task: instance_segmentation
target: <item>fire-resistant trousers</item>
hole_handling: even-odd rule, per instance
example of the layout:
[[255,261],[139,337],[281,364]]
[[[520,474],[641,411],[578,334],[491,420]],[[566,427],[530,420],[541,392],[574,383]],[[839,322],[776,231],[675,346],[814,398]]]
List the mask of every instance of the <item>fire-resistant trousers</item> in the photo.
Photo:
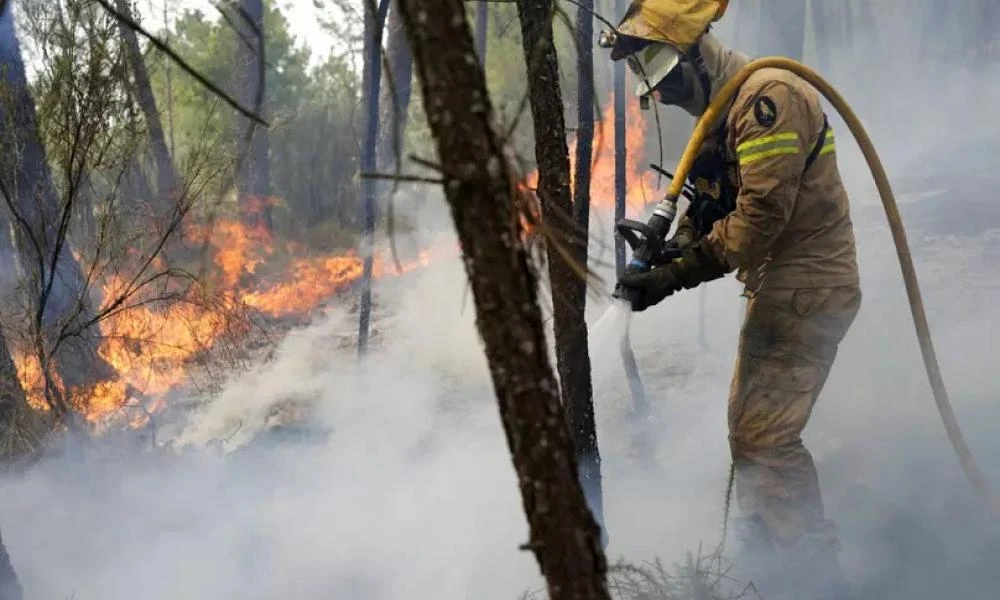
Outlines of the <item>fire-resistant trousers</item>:
[[788,548],[806,536],[821,544],[838,545],[835,525],[825,518],[816,469],[812,457],[803,444],[801,436],[835,359],[838,347],[855,318],[861,303],[861,290],[856,286],[831,288],[768,289],[766,285],[750,298],[741,334],[737,362],[730,390],[728,414],[731,452],[734,463],[737,502],[744,518],[757,519],[775,543]]

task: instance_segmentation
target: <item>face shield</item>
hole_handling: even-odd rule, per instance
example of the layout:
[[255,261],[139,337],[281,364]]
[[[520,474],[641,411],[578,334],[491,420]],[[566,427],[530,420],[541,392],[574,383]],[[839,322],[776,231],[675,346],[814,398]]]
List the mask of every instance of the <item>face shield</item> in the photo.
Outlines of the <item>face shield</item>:
[[697,76],[694,66],[688,58],[668,44],[652,43],[641,49],[624,57],[629,69],[638,79],[634,94],[639,97],[642,108],[646,109],[651,98],[666,105],[674,105],[688,108],[697,95]]
[[650,95],[678,66],[681,59],[681,54],[671,46],[661,43],[652,43],[644,48],[625,57],[626,64],[636,77],[638,81],[635,94],[640,97]]

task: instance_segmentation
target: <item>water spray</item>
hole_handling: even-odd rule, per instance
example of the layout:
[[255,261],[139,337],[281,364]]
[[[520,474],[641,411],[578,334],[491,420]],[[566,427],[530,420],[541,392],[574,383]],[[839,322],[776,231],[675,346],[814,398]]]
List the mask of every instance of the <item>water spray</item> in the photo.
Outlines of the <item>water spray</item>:
[[[759,69],[774,68],[790,71],[813,85],[833,106],[843,119],[860,147],[875,181],[886,215],[897,253],[925,368],[939,413],[954,451],[967,477],[978,494],[996,513],[1000,514],[1000,499],[985,479],[965,441],[950,402],[937,359],[902,219],[887,175],[872,141],[855,113],[835,88],[814,70],[794,60],[781,57],[770,57],[751,61],[725,84],[700,118],[681,158],[665,198],[657,205],[649,221],[645,223],[623,219],[615,227],[633,249],[633,256],[626,269],[626,273],[645,272],[668,259],[665,239],[676,213],[676,205],[684,190],[684,184],[712,124],[716,122],[747,78]],[[613,294],[617,299],[630,300],[628,291],[618,284]]]

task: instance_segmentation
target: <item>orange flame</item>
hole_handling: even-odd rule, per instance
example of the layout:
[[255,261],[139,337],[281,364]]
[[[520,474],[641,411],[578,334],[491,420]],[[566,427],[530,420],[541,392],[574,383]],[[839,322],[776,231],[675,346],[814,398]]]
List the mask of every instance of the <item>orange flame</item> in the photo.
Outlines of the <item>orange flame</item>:
[[[312,256],[303,246],[293,243],[277,244],[256,214],[264,207],[280,202],[272,197],[253,203],[241,219],[219,220],[210,225],[187,225],[184,236],[190,241],[209,245],[217,290],[228,304],[217,307],[184,295],[163,307],[138,306],[111,316],[99,323],[102,343],[97,352],[119,375],[113,380],[99,383],[86,390],[69,390],[70,401],[96,427],[122,419],[134,428],[148,424],[151,415],[164,408],[170,395],[190,380],[190,364],[209,351],[229,332],[247,332],[250,323],[232,319],[232,307],[250,307],[270,317],[307,315],[328,299],[362,277],[363,259],[354,254]],[[656,176],[641,167],[645,145],[645,127],[636,101],[631,98],[628,106],[626,171],[628,179],[627,205],[631,211],[640,211],[655,198]],[[613,103],[609,102],[595,130],[591,194],[592,206],[600,210],[614,209],[614,124]],[[19,377],[33,407],[46,410],[42,369],[34,356],[26,354],[14,356]],[[437,254],[454,253],[454,246],[421,252],[417,258],[400,266],[403,273],[429,264]],[[116,298],[127,283],[120,277],[108,277],[103,283],[104,298]],[[397,273],[382,254],[373,259],[373,277]],[[535,189],[538,179],[537,170],[520,183],[521,189]],[[576,143],[574,138],[569,145],[572,175]]]
[[[87,389],[64,390],[57,376],[54,383],[62,394],[93,424],[100,425],[121,416],[132,427],[148,424],[150,416],[164,407],[170,394],[189,380],[191,362],[212,348],[227,331],[246,332],[251,325],[233,317],[240,312],[227,309],[249,307],[271,317],[307,315],[328,298],[348,287],[363,275],[363,260],[352,253],[341,256],[309,256],[300,244],[288,244],[286,256],[292,257],[281,276],[267,283],[247,284],[260,267],[277,254],[274,241],[266,229],[249,219],[216,221],[211,227],[189,227],[185,235],[189,241],[208,242],[221,294],[228,306],[206,303],[188,293],[163,306],[138,305],[111,315],[100,322],[101,344],[97,352],[118,374],[114,380],[101,382]],[[32,406],[47,411],[42,371],[36,357],[28,353],[14,356],[19,378]],[[453,248],[422,251],[416,259],[400,264],[400,274],[430,263],[434,255]],[[122,277],[111,276],[102,285],[105,298],[119,298],[128,284]],[[397,269],[381,254],[373,259],[373,277],[397,273]]]
[[[640,212],[649,204],[656,200],[657,175],[644,168],[643,162],[646,139],[645,123],[637,99],[630,97],[626,105],[626,211]],[[590,192],[591,206],[600,210],[613,211],[615,202],[615,182],[614,105],[610,99],[605,105],[602,117],[595,125]],[[577,138],[569,141],[571,187],[575,176]],[[538,172],[536,169],[525,178],[525,183],[530,190],[538,186]]]

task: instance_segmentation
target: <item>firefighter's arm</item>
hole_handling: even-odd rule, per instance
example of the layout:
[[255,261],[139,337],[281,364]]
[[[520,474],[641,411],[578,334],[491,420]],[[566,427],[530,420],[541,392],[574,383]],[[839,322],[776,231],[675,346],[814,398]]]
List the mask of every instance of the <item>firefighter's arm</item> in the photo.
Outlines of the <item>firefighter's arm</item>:
[[773,242],[787,224],[794,209],[801,175],[810,150],[811,120],[807,103],[793,89],[781,82],[770,82],[734,108],[733,130],[741,180],[735,210],[715,224],[706,239],[718,258],[730,269],[754,269],[763,262]]

